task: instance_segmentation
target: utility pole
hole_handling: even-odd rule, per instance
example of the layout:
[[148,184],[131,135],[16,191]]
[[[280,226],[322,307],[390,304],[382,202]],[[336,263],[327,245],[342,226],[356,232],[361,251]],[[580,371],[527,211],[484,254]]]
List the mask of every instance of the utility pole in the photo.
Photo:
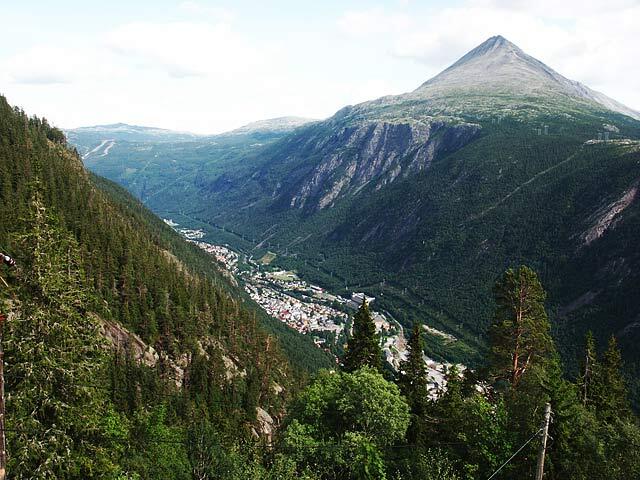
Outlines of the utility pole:
[[583,396],[583,405],[586,406],[588,397],[588,384],[590,380],[590,374],[589,353],[587,347],[585,354],[585,371],[584,375]]
[[[6,463],[7,459],[5,427],[5,402],[4,379],[4,355],[2,346],[4,322],[6,318],[5,315],[0,312],[0,480],[5,480],[6,476]],[[9,267],[15,267],[16,263],[14,259],[3,253],[0,253],[0,260]],[[5,280],[1,277],[0,277],[5,285],[8,286]]]
[[551,414],[551,406],[548,402],[545,407],[544,420],[542,431],[542,436],[538,458],[537,468],[536,473],[536,480],[542,480],[543,478],[546,448],[549,427]]
[[2,338],[5,316],[0,313],[0,480],[5,480],[6,476],[6,462],[7,458],[6,451],[5,420],[5,403],[4,380],[4,357],[2,345]]

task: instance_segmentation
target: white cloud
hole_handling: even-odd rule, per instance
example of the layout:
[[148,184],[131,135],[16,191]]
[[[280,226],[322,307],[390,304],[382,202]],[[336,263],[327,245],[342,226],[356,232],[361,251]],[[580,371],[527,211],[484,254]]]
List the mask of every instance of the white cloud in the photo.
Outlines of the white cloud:
[[[56,30],[45,30],[55,24],[26,14],[18,23],[20,36],[31,41],[11,42],[17,33],[7,29],[0,32],[0,90],[11,102],[65,127],[122,121],[204,133],[220,132],[258,119],[286,115],[325,117],[346,105],[413,89],[493,34],[501,34],[569,78],[577,79],[636,109],[640,109],[640,63],[635,61],[640,40],[636,23],[640,15],[638,1],[614,0],[616,7],[607,8],[592,0],[581,10],[576,0],[564,2],[550,1],[513,3],[505,0],[461,0],[452,7],[435,9],[431,3],[396,0],[378,0],[386,7],[367,8],[315,18],[311,22],[298,11],[278,12],[268,9],[237,9],[238,14],[213,6],[211,1],[175,3],[177,7],[140,20],[118,13],[83,23],[71,18],[67,26],[55,22]],[[577,17],[566,16],[568,11],[581,12]]]
[[216,6],[205,5],[199,2],[193,1],[183,1],[178,5],[178,9],[184,12],[202,17],[203,15],[215,20],[225,22],[231,22],[235,17],[235,13],[228,9]]
[[127,24],[119,27],[108,34],[106,44],[112,50],[138,66],[162,70],[172,77],[180,78],[194,76],[207,76],[214,75],[227,77],[250,72],[266,60],[265,51],[257,49],[232,29],[230,25],[221,22],[213,25],[199,22],[171,22],[163,23],[138,22]]
[[491,36],[501,34],[526,49],[527,46],[542,45],[553,47],[562,35],[561,43],[566,46],[570,38],[564,31],[552,25],[545,24],[542,20],[514,11],[489,10],[482,8],[451,8],[440,11],[426,19],[426,25],[422,23],[421,28],[401,33],[393,38],[393,54],[414,59],[429,64],[451,63],[466,52]]
[[18,52],[0,63],[0,67],[13,83],[32,85],[44,85],[67,84],[73,83],[83,79],[92,78],[100,78],[117,75],[117,70],[110,61],[105,59],[106,52],[84,47],[74,47],[64,48],[56,46],[42,45],[37,45]]
[[407,15],[405,10],[364,9],[345,13],[338,22],[342,29],[358,32],[357,42],[374,42],[391,56],[413,60],[425,66],[429,73],[434,74],[451,64],[465,53],[492,35],[501,34],[529,53],[570,78],[583,82],[636,109],[640,109],[640,91],[637,80],[640,76],[640,62],[635,62],[640,36],[637,20],[640,16],[640,6],[636,0],[614,0],[607,2],[592,0],[569,1],[544,0],[533,2],[521,0],[469,0],[456,6],[414,15],[397,28],[384,24],[384,19]]
[[339,18],[338,25],[341,30],[346,33],[355,36],[364,36],[398,32],[406,29],[411,26],[411,20],[409,16],[403,13],[399,13],[389,12],[382,8],[377,7],[359,11],[349,11]]
[[8,75],[11,81],[17,83],[39,85],[71,83],[74,77],[74,69],[65,63],[65,53],[62,49],[51,47],[39,46],[24,51],[10,57],[3,64],[3,69]]
[[606,1],[598,0],[538,0],[534,1],[526,0],[469,0],[466,6],[483,8],[491,10],[504,10],[511,11],[533,15],[540,18],[573,20],[583,16],[591,16],[614,11],[620,11],[637,5],[637,0],[610,0]]

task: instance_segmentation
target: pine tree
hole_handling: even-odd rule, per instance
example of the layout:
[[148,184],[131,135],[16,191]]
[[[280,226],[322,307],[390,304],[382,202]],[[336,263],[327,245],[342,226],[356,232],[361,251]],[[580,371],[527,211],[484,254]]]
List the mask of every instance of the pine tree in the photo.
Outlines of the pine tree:
[[544,306],[546,294],[539,281],[536,273],[525,265],[515,269],[508,269],[496,284],[494,290],[496,305],[496,311],[490,330],[491,340],[490,363],[490,374],[495,381],[505,380],[512,387],[517,387],[525,373],[535,367],[544,365],[552,358],[555,351],[550,333],[550,326]]
[[352,372],[366,365],[376,369],[382,373],[382,352],[375,326],[365,299],[353,319],[353,334],[348,341],[343,362],[343,367],[345,371]]
[[[498,398],[503,398],[508,419],[506,430],[513,437],[508,440],[516,444],[522,444],[538,430],[544,405],[562,389],[563,383],[559,357],[556,351],[550,332],[550,326],[544,306],[546,295],[535,272],[525,265],[515,269],[508,269],[496,284],[494,290],[496,309],[493,322],[490,329],[489,381],[498,387],[497,392],[502,393]],[[531,450],[521,453],[508,467],[511,478],[531,478],[535,464],[535,451]],[[574,392],[571,397],[574,402],[579,402]],[[557,407],[552,401],[552,409]]]

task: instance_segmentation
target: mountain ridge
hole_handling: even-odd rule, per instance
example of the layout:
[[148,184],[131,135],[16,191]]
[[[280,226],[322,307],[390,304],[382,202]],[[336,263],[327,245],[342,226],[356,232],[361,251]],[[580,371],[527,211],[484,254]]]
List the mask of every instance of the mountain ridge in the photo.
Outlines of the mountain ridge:
[[254,121],[234,129],[229,130],[216,134],[201,134],[185,131],[131,124],[120,122],[109,124],[102,124],[63,129],[63,132],[70,135],[101,133],[116,135],[121,134],[130,134],[137,133],[160,137],[167,136],[171,137],[178,136],[183,136],[186,140],[211,138],[219,136],[239,134],[245,134],[257,132],[268,132],[273,131],[278,132],[289,131],[306,124],[319,121],[316,119],[294,116],[283,116]]
[[[335,291],[362,291],[376,297],[381,307],[407,326],[414,322],[427,323],[460,339],[447,347],[431,339],[428,351],[433,358],[455,359],[473,367],[482,348],[492,305],[487,298],[497,275],[509,266],[527,264],[539,270],[549,293],[549,307],[564,358],[574,364],[576,340],[591,328],[601,342],[612,333],[618,334],[631,373],[640,371],[640,353],[634,345],[636,330],[627,328],[640,318],[640,305],[632,294],[639,260],[631,246],[640,233],[637,195],[628,201],[625,195],[640,178],[637,163],[640,141],[640,121],[585,97],[579,86],[505,41],[495,37],[490,44],[481,45],[445,76],[468,74],[489,57],[504,75],[488,86],[479,82],[480,77],[461,79],[459,86],[443,86],[443,76],[424,87],[429,91],[384,97],[344,108],[328,119],[301,127],[271,143],[246,149],[194,155],[189,172],[178,172],[155,184],[153,194],[141,187],[139,177],[122,169],[144,168],[150,157],[142,155],[136,164],[123,164],[123,156],[111,158],[111,171],[92,168],[124,183],[158,214],[207,231],[208,241],[226,243],[258,256],[271,251],[280,267],[298,271],[310,280]],[[537,79],[530,92],[513,91],[513,81],[528,82],[521,70]],[[159,166],[157,170],[144,169],[147,185],[166,174]],[[587,246],[582,238],[595,228],[599,232]],[[458,87],[474,82],[485,90],[466,90]],[[435,92],[456,93],[438,97]],[[625,209],[607,207],[622,203]]]
[[235,129],[219,134],[220,135],[244,134],[258,132],[287,132],[304,125],[318,121],[319,120],[304,117],[292,116],[285,116],[281,117],[277,117],[251,122]]
[[555,93],[592,101],[611,110],[628,115],[637,120],[640,120],[640,113],[577,81],[568,79],[537,59],[529,55],[504,37],[497,35],[488,39],[470,51],[450,66],[406,95],[410,98],[431,98],[444,95],[452,95],[461,91],[488,94],[505,93],[521,95],[535,94],[545,96]]

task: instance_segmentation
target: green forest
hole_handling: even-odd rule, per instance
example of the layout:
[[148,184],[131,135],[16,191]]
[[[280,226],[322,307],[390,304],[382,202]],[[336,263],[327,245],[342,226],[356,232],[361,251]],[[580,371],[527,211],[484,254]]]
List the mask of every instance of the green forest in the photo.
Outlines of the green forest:
[[[355,313],[353,334],[348,342],[341,369],[337,372],[322,371],[292,403],[275,451],[294,460],[299,478],[343,479],[440,479],[533,478],[539,464],[548,479],[572,479],[637,478],[640,474],[640,425],[629,404],[628,393],[621,372],[621,355],[613,336],[605,349],[598,348],[590,333],[582,343],[583,358],[578,379],[574,383],[565,379],[561,362],[551,335],[551,327],[544,306],[546,294],[535,272],[526,266],[507,270],[496,282],[493,293],[495,308],[490,330],[490,350],[483,369],[462,372],[453,364],[447,372],[447,385],[434,393],[430,388],[423,358],[422,328],[415,326],[409,345],[409,355],[393,378],[381,366],[381,350],[366,303]],[[545,456],[540,458],[544,411],[547,404],[551,406]]]
[[[330,118],[257,144],[248,139],[208,147],[203,143],[148,143],[149,153],[133,143],[118,142],[106,157],[89,159],[86,166],[126,187],[158,215],[175,220],[183,227],[204,229],[210,243],[226,244],[257,259],[268,252],[277,255],[273,263],[333,292],[363,291],[376,298],[376,308],[388,312],[409,330],[414,323],[426,323],[459,339],[446,345],[433,336],[425,338],[430,357],[453,360],[472,366],[482,365],[493,305],[487,292],[495,278],[510,265],[527,264],[536,269],[548,290],[547,306],[559,352],[572,376],[577,375],[579,351],[575,340],[590,331],[603,345],[611,334],[617,335],[634,404],[640,404],[640,361],[638,342],[640,259],[636,246],[640,233],[640,202],[631,200],[619,210],[620,200],[637,191],[640,174],[640,121],[574,97],[541,95],[523,96],[516,92],[509,95],[457,94],[429,102],[399,98],[389,103],[369,102],[343,109]],[[372,131],[398,129],[376,145],[386,153],[377,160],[396,157],[399,164],[419,162],[421,156],[403,142],[422,134],[399,134],[428,123],[433,133],[422,140],[437,150],[427,167],[399,175],[391,182],[374,176],[362,185],[347,187],[330,205],[320,208],[317,200],[335,185],[331,179],[350,177],[341,166],[334,173],[331,160],[336,156],[367,169]],[[436,147],[461,126],[475,129],[475,134],[447,148]],[[355,129],[365,131],[354,144],[342,137]],[[291,206],[306,192],[312,192],[305,207]]]
[[409,343],[409,354],[397,373],[385,368],[380,345],[366,302],[353,317],[353,330],[338,365],[310,341],[260,313],[240,289],[228,283],[205,254],[184,241],[116,185],[87,173],[62,133],[43,119],[29,117],[0,98],[0,250],[9,258],[0,272],[6,412],[4,418],[8,479],[292,479],[494,479],[533,478],[538,461],[545,407],[549,403],[552,411],[544,465],[545,479],[627,479],[640,477],[640,422],[631,405],[620,352],[614,336],[604,345],[590,333],[575,342],[580,359],[578,368],[567,369],[560,358],[546,308],[547,296],[536,271],[524,266],[509,268],[496,279],[493,291],[473,292],[491,306],[492,315],[484,355],[473,369],[448,368],[446,386],[434,390],[425,370],[423,332],[416,322]]
[[270,429],[279,422],[289,398],[317,368],[333,366],[333,361],[311,341],[261,313],[238,289],[227,282],[204,252],[190,245],[115,184],[87,173],[74,149],[67,145],[63,134],[43,119],[29,116],[0,98],[0,250],[16,261],[16,267],[3,267],[0,294],[4,324],[4,344],[8,470],[11,478],[193,478],[194,452],[187,449],[189,437],[206,430],[207,446],[219,457],[245,465],[246,448],[260,437],[258,415],[271,419]]
[[[157,212],[183,224],[205,229],[213,243],[226,243],[259,257],[267,251],[275,252],[277,266],[290,269],[332,291],[364,291],[376,297],[377,307],[390,313],[409,329],[413,323],[427,323],[454,335],[459,341],[446,347],[426,337],[429,354],[435,358],[448,358],[470,365],[482,365],[485,340],[493,306],[487,291],[500,272],[512,265],[527,264],[537,269],[549,292],[547,304],[560,354],[573,376],[577,373],[579,351],[574,340],[590,330],[598,341],[605,344],[610,334],[625,331],[619,338],[634,402],[638,402],[640,389],[636,329],[626,327],[639,315],[637,270],[638,202],[632,202],[601,237],[586,245],[585,235],[609,208],[638,184],[640,123],[619,114],[559,103],[549,114],[526,110],[527,117],[465,114],[461,118],[482,126],[479,136],[458,150],[436,156],[429,168],[381,187],[369,183],[355,194],[339,197],[331,208],[311,210],[288,208],[289,189],[294,190],[316,165],[322,165],[323,153],[315,150],[316,139],[334,136],[341,120],[335,119],[305,128],[226,169],[224,176],[203,166],[203,174],[211,179],[200,191],[199,201],[157,198],[147,203]],[[615,125],[619,131],[611,133],[612,142],[590,142],[605,125]],[[540,124],[548,126],[548,135],[537,134]],[[362,153],[354,149],[354,159]]]

